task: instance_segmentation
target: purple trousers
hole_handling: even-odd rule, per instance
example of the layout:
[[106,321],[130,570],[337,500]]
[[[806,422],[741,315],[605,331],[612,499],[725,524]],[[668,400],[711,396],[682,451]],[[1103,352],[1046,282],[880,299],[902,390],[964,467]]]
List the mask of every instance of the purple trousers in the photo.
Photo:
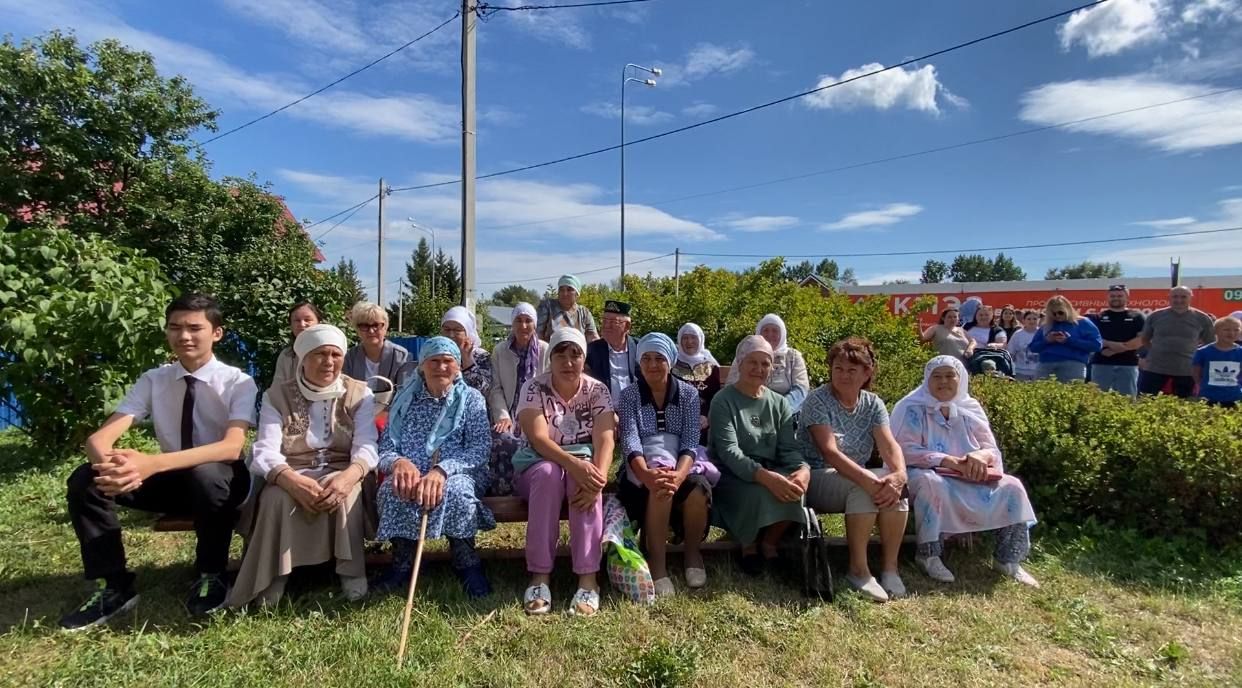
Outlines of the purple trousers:
[[[528,502],[528,516],[525,551],[528,572],[538,574],[552,573],[560,531],[560,513],[567,496],[577,493],[577,484],[557,463],[543,460],[532,465],[515,478],[516,492]],[[602,494],[590,510],[584,512],[570,506],[568,511],[569,539],[574,574],[583,575],[599,572],[602,550],[603,519]]]

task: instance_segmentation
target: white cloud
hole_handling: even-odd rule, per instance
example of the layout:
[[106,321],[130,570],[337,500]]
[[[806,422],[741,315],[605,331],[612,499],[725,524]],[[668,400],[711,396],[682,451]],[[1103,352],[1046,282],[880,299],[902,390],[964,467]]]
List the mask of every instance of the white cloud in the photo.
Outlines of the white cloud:
[[729,229],[753,233],[774,231],[799,225],[801,221],[798,217],[790,216],[766,216],[762,215],[752,216],[745,216],[731,215],[720,222]]
[[[504,12],[506,22],[540,40],[582,50],[591,47],[591,37],[579,18],[578,14],[572,11],[552,11],[546,12],[536,11]],[[502,0],[502,4],[512,7],[527,4],[522,0]]]
[[1193,224],[1197,221],[1194,217],[1179,217],[1175,218],[1154,220],[1133,222],[1132,225],[1147,226],[1159,228],[1164,228],[1181,226]]
[[[1189,236],[1179,235],[1154,239],[1146,245],[1118,251],[1101,252],[1090,259],[1097,260],[1119,261],[1127,268],[1167,268],[1170,258],[1184,257],[1183,266],[1192,266],[1196,269],[1242,269],[1242,230],[1213,234],[1202,234]],[[1242,198],[1230,198],[1219,201],[1215,219],[1179,225],[1179,232],[1207,231],[1237,227],[1242,227]]]
[[[807,106],[816,109],[848,109],[866,107],[884,110],[899,107],[920,111],[940,113],[940,100],[955,107],[965,107],[966,101],[950,92],[938,79],[935,66],[929,64],[916,69],[909,70],[899,67],[814,93],[802,99]],[[815,88],[821,88],[883,69],[883,64],[871,63],[846,71],[838,77],[831,75],[822,75]]]
[[[1151,109],[1084,122],[1065,127],[1070,130],[1126,138],[1170,152],[1192,151],[1242,143],[1242,92],[1232,92]],[[1217,90],[1209,85],[1163,81],[1148,74],[1122,77],[1050,83],[1036,88],[1023,95],[1020,115],[1025,121],[1045,125],[1087,118],[1102,114],[1197,96]]]
[[1197,24],[1220,23],[1231,21],[1242,21],[1242,0],[1191,0],[1182,10],[1180,16],[1184,23],[1193,25]]
[[685,116],[691,118],[700,118],[709,117],[716,114],[720,108],[710,103],[700,102],[683,108],[681,112]]
[[821,229],[829,231],[841,231],[886,226],[898,223],[907,218],[912,217],[922,212],[923,208],[918,205],[907,203],[893,203],[878,209],[857,212],[846,215],[838,221],[821,225]]
[[1169,10],[1167,0],[1110,0],[1109,2],[1073,13],[1059,28],[1058,32],[1063,49],[1069,50],[1076,43],[1082,44],[1091,57],[1114,55],[1132,47],[1159,40],[1164,36],[1165,30],[1161,23]]
[[[243,118],[285,105],[313,89],[312,85],[295,83],[285,77],[247,72],[235,67],[208,51],[131,27],[117,18],[102,14],[96,6],[67,1],[49,0],[35,4],[11,0],[0,0],[0,14],[38,30],[70,25],[82,39],[90,41],[114,37],[130,46],[154,54],[160,73],[183,75],[191,81],[197,91],[225,110],[224,128],[240,123]],[[277,117],[292,117],[363,134],[381,135],[423,142],[450,142],[458,132],[460,115],[457,107],[440,101],[428,95],[395,91],[379,96],[339,88],[328,91],[284,111]]]
[[[663,123],[671,120],[675,117],[670,113],[657,110],[650,106],[629,104],[626,108],[625,114],[627,123],[639,125],[647,125]],[[611,119],[620,119],[620,108],[617,103],[598,101],[579,108],[584,113]]]
[[659,80],[661,86],[683,86],[710,76],[731,74],[744,68],[753,62],[756,53],[748,46],[742,45],[732,48],[709,43],[699,43],[688,52],[684,62],[676,62],[664,65],[657,65],[664,71]]
[[333,9],[314,0],[220,0],[228,9],[256,23],[266,24],[278,29],[290,37],[301,42],[331,45],[335,50],[355,53],[376,48],[362,33],[345,10],[344,3]]

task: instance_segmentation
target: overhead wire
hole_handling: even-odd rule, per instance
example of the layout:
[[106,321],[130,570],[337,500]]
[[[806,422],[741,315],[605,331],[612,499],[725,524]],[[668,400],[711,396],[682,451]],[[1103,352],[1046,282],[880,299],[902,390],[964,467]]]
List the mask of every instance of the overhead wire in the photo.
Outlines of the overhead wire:
[[[691,124],[630,141],[555,159],[477,176],[475,180],[483,180],[528,171],[581,159],[660,139],[734,118],[846,85],[864,79],[988,41],[1066,16],[1075,12],[1101,5],[1110,0],[1096,0],[1084,4],[944,48],[828,84]],[[460,179],[427,184],[392,188],[393,192],[414,191],[442,187],[461,183]]]
[[455,12],[453,16],[448,18],[432,29],[345,75],[315,90],[276,109],[199,143],[201,147],[243,130],[305,101],[375,66],[437,32],[460,16],[460,12]]

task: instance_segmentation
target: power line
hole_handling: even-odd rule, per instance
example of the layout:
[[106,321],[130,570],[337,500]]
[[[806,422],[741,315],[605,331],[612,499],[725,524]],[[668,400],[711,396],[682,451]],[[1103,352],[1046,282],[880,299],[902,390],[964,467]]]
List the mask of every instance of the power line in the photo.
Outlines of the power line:
[[[856,253],[846,253],[826,252],[814,254],[798,254],[784,255],[779,257],[804,259],[829,257],[834,258],[882,257],[895,256],[950,254],[965,254],[995,251],[1006,251],[1115,243],[1153,239],[1206,235],[1242,231],[1242,226],[1217,229],[1112,238],[1105,239],[1018,245],[947,249],[937,249]],[[773,255],[757,254],[695,253],[682,251],[680,255],[691,257],[740,258],[763,259],[778,257]]]
[[356,211],[357,209],[366,205],[378,197],[378,193],[363,201],[331,215],[314,222],[309,223],[303,226],[303,229],[308,229],[319,225],[352,211]]
[[[1075,12],[1103,4],[1110,0],[1097,0],[1085,4],[945,48],[934,51],[918,57],[908,59],[839,81],[688,125],[638,139],[556,159],[478,176],[477,181],[546,167],[618,150],[624,145],[628,147],[656,140],[734,118],[795,100],[936,57],[1013,33],[1066,16]],[[422,190],[462,183],[460,179],[421,185],[393,188],[394,192]]]
[[[484,282],[478,282],[476,286],[481,285],[512,284],[559,278],[563,273],[545,276],[523,278],[518,278],[500,281]],[[578,270],[574,271],[575,275],[589,274],[617,269],[621,266],[616,264],[614,265],[586,270]],[[627,265],[635,265],[654,261],[674,256],[673,252],[636,261],[630,261]]]
[[434,28],[363,66],[310,93],[272,111],[225,132],[199,143],[199,145],[206,145],[247,128],[311,98],[354,76],[375,66],[436,32],[460,16],[460,12],[456,12],[453,16],[445,20]]
[[645,3],[654,0],[601,0],[603,1],[547,5],[499,6],[486,3],[479,3],[474,8],[480,17],[504,11],[512,12],[521,11],[551,10],[560,9],[584,8]]
[[351,211],[340,220],[323,232],[313,240],[317,243],[341,225],[346,222],[378,196],[378,194],[366,201],[353,207]]
[[[835,173],[970,147],[1077,125],[1106,118],[1119,116],[1210,97],[1242,90],[1242,85],[1196,95],[1088,117],[981,138],[829,168],[737,186],[666,199],[645,204],[657,208],[665,205],[717,195],[732,193]],[[496,225],[485,227],[490,230],[514,228],[567,220],[571,220],[613,213],[612,209],[595,212],[502,225]]]

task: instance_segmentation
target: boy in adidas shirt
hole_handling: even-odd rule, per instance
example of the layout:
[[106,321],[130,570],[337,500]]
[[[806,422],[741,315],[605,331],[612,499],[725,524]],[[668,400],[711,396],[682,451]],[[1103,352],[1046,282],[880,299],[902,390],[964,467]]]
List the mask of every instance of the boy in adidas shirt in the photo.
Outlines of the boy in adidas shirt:
[[1232,316],[1215,320],[1214,327],[1216,341],[1198,349],[1193,358],[1194,375],[1199,385],[1199,396],[1210,404],[1233,408],[1242,398],[1242,347],[1236,343],[1242,335],[1242,321]]

